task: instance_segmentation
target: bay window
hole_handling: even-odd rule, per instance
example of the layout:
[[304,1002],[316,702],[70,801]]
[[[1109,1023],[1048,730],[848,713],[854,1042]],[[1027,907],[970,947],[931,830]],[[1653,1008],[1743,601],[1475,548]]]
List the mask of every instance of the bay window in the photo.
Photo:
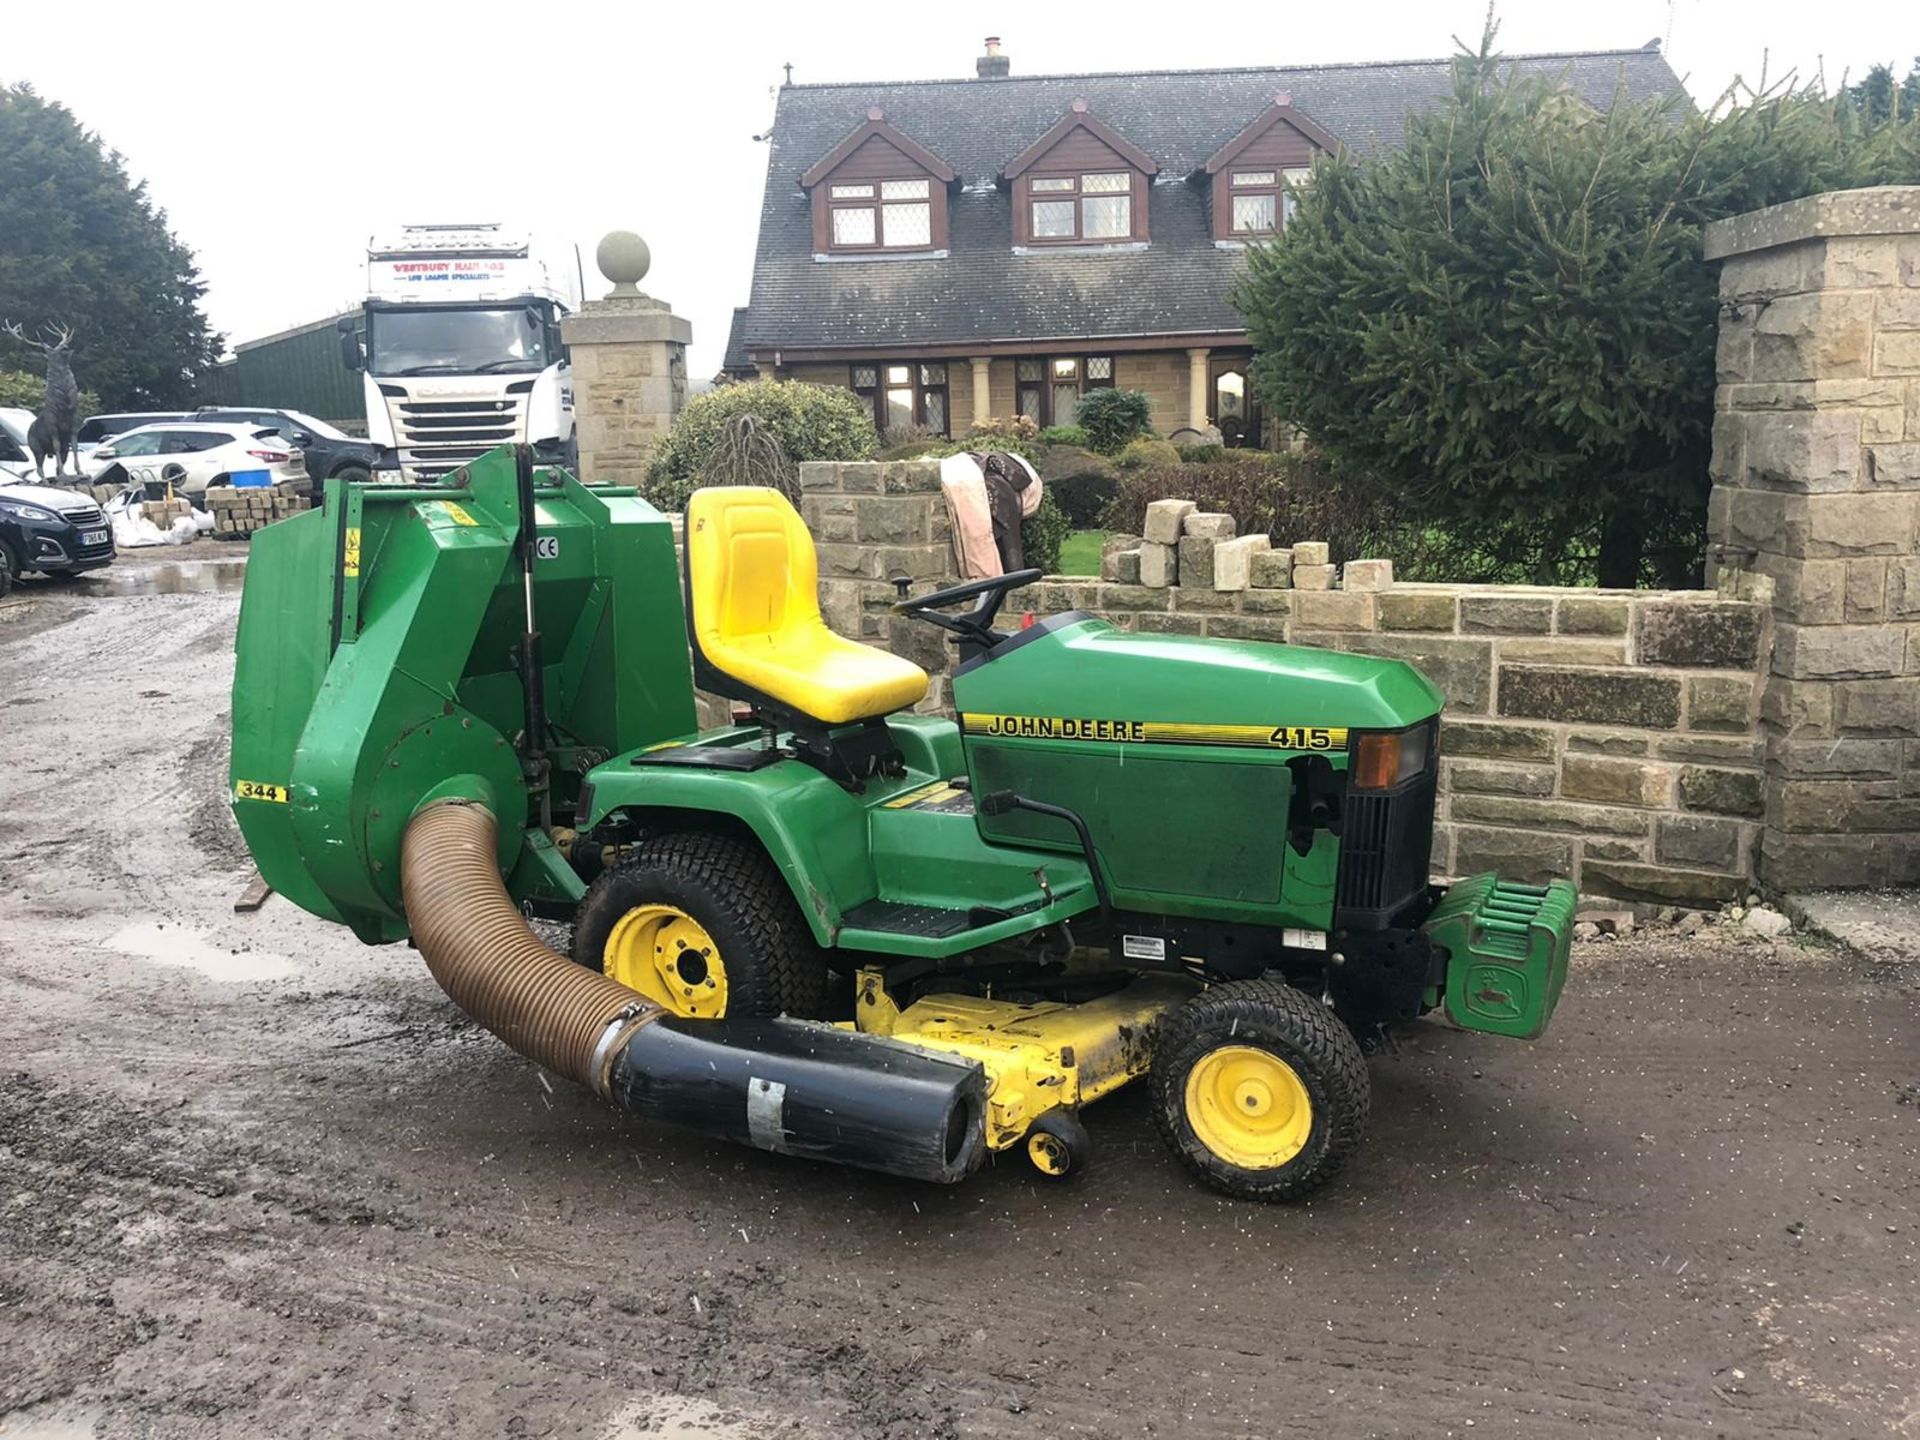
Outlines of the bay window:
[[875,425],[883,436],[921,427],[944,436],[949,430],[948,366],[944,361],[856,363],[850,368],[850,387],[871,406]]

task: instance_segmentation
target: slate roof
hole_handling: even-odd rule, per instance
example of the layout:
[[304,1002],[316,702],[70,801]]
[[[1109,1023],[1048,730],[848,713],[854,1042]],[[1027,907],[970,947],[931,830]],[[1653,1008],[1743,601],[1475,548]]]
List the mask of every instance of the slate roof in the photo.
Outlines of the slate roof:
[[[1285,92],[1295,107],[1361,155],[1402,144],[1406,112],[1438,101],[1452,84],[1449,59],[1391,63],[785,86],[779,91],[748,314],[727,349],[730,366],[736,349],[872,348],[977,342],[1239,332],[1243,324],[1225,299],[1242,253],[1214,245],[1206,209],[1206,187],[1187,178]],[[1151,244],[1145,251],[1012,253],[1011,194],[995,183],[1003,167],[1064,115],[1076,97],[1159,163],[1150,198]],[[869,106],[882,107],[887,121],[956,168],[962,186],[951,197],[950,253],[941,259],[814,260],[810,203],[798,179],[866,119]],[[1519,70],[1560,80],[1599,109],[1609,106],[1619,85],[1636,101],[1675,93],[1680,81],[1656,47],[1646,49],[1510,57]]]
[[755,368],[747,350],[745,337],[748,306],[738,306],[732,310],[729,332],[720,373],[724,376],[751,374]]

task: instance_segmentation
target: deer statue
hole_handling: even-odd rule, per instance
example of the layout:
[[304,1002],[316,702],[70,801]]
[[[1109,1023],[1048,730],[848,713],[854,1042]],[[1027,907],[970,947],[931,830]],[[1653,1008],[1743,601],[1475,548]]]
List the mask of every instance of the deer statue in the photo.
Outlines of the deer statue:
[[17,322],[0,327],[18,342],[46,353],[45,386],[41,409],[29,429],[28,438],[37,477],[42,476],[44,461],[53,458],[55,479],[64,473],[73,453],[79,394],[70,361],[73,332],[64,326],[46,332],[50,340],[29,340]]

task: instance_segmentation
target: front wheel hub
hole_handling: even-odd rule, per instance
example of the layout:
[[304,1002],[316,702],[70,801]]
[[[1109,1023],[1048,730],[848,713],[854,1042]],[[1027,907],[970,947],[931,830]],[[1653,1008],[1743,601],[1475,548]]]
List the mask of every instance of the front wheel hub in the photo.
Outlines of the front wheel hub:
[[1252,1046],[1226,1045],[1209,1052],[1193,1068],[1188,1077],[1185,1096],[1187,1117],[1196,1137],[1221,1160],[1248,1170],[1268,1170],[1287,1164],[1304,1150],[1312,1129],[1312,1102],[1304,1083],[1294,1069],[1272,1052]]
[[727,1006],[727,983],[725,967],[716,944],[703,926],[675,905],[651,904],[633,908],[616,921],[605,943],[603,973],[682,1017],[707,1019],[724,1017]]

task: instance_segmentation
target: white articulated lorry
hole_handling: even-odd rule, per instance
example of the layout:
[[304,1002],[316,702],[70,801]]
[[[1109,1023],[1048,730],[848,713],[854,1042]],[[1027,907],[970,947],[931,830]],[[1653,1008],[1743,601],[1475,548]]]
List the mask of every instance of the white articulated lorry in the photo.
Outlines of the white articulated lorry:
[[369,439],[382,450],[383,468],[396,465],[408,481],[431,481],[501,443],[531,443],[544,461],[575,465],[572,380],[558,322],[578,306],[578,261],[574,253],[543,255],[529,236],[506,233],[498,224],[406,225],[397,236],[371,239],[367,251],[367,294],[359,326],[349,317],[339,321],[343,361],[362,373]]

